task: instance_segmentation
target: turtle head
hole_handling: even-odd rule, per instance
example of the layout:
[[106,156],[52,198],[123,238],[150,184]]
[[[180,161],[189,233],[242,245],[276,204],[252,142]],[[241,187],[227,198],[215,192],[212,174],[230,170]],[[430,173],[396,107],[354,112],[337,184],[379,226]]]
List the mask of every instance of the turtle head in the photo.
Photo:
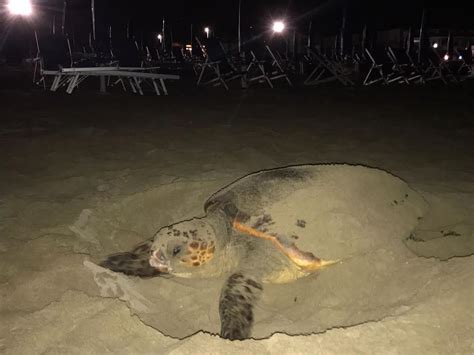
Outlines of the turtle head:
[[181,222],[161,229],[156,234],[151,249],[151,253],[149,261],[150,265],[162,273],[168,273],[176,276],[189,277],[213,258],[216,246],[215,234],[214,230],[209,224],[202,220],[198,219]]

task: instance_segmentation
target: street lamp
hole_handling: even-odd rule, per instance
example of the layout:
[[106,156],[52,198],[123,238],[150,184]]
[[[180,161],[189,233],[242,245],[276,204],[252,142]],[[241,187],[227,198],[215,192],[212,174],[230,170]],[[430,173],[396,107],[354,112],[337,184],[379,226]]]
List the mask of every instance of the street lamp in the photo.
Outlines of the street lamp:
[[7,6],[8,9],[11,15],[20,16],[30,16],[32,13],[32,6],[30,0],[9,0]]
[[273,22],[272,31],[273,29],[273,34],[275,34],[280,38],[279,42],[282,41],[284,42],[285,51],[285,55],[287,58],[288,54],[288,46],[289,48],[288,37],[282,32],[284,32],[286,28],[286,24],[281,20],[277,20]]
[[272,28],[274,33],[282,33],[284,31],[285,27],[285,25],[283,21],[275,21]]
[[204,30],[205,34],[206,32],[206,37],[209,38],[210,30],[210,28],[209,27],[205,27]]
[[163,38],[162,34],[158,34],[157,37],[161,45]]
[[437,49],[438,48],[438,44],[436,41],[433,45],[433,48]]

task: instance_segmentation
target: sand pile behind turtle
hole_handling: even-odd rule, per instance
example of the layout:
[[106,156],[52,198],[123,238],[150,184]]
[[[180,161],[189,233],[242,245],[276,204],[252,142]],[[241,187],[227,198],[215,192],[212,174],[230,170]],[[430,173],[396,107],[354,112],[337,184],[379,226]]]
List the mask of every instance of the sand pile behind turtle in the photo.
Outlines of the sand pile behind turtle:
[[339,164],[331,165],[304,165],[283,169],[272,170],[246,176],[218,192],[211,199],[219,200],[231,192],[237,209],[251,216],[245,225],[256,225],[267,233],[282,236],[295,243],[300,250],[308,251],[325,260],[342,260],[360,256],[381,248],[397,250],[403,253],[405,249],[403,242],[424,215],[427,207],[423,198],[400,179],[382,170],[358,166]]
[[[266,226],[269,233],[275,232],[291,239],[299,248],[324,259],[341,259],[340,263],[313,275],[285,284],[266,285],[262,301],[256,307],[253,337],[264,338],[276,332],[299,334],[320,332],[330,328],[348,326],[382,318],[400,311],[400,305],[414,296],[418,291],[420,283],[413,268],[420,268],[420,262],[412,262],[417,258],[405,247],[404,240],[408,238],[425,212],[426,205],[422,197],[401,180],[381,170],[343,165],[323,165],[309,168],[298,167],[304,180],[277,176],[251,188],[261,196],[260,201],[254,201],[254,194],[243,193],[250,186],[245,180],[256,176],[249,175],[217,193],[223,195],[230,190],[236,194],[236,204],[239,209],[251,214],[251,221],[270,214],[271,222]],[[224,279],[169,279],[159,278],[148,280],[130,277],[108,271],[86,261],[103,296],[120,298],[128,303],[132,311],[145,322],[167,335],[182,338],[201,330],[218,333],[219,329],[218,300]],[[136,215],[137,219],[151,217],[151,213]],[[244,206],[254,206],[253,210],[245,210]],[[128,199],[126,203],[129,207],[135,205]],[[188,200],[177,195],[181,203]],[[178,202],[167,199],[171,206]],[[124,225],[116,229],[127,229]]]

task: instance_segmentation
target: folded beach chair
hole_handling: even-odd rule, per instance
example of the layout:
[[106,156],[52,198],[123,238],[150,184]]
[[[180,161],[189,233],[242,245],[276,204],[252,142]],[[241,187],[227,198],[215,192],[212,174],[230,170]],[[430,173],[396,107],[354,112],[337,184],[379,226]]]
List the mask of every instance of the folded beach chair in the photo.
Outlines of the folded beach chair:
[[206,60],[206,51],[201,42],[197,39],[197,45],[193,47],[193,49],[191,61],[192,67],[195,74],[195,75],[199,75],[204,64]]
[[179,45],[173,45],[171,49],[171,57],[175,62],[180,63],[184,63],[186,60],[186,55],[185,55],[183,47]]
[[[201,67],[197,83],[198,86],[203,86],[207,85],[218,86],[222,85],[227,90],[229,90],[228,83],[236,79],[242,78],[242,76],[246,74],[246,70],[239,69],[230,59],[224,49],[220,41],[213,39],[208,39],[205,43],[205,45],[200,44],[205,50],[206,56],[205,60]],[[195,39],[200,43],[199,39]]]
[[471,50],[467,49],[459,50],[461,49],[454,49],[454,53],[457,59],[459,65],[457,69],[456,74],[461,81],[470,78],[474,77],[472,58],[472,54]]
[[95,41],[89,40],[90,46],[92,52],[90,56],[92,59],[89,63],[89,65],[75,65],[84,67],[87,66],[91,67],[98,66],[118,66],[119,64],[114,51],[111,41]]
[[421,76],[420,80],[422,83],[426,83],[425,76],[425,67],[423,63],[424,62],[419,63],[416,58],[417,58],[418,53],[412,50],[408,49],[405,52],[406,57],[408,60],[412,68],[414,68],[414,71],[420,74]]
[[265,45],[265,48],[267,56],[267,60],[269,64],[267,68],[268,70],[268,75],[270,80],[273,81],[280,79],[285,79],[289,86],[293,86],[293,85],[289,77],[288,70],[289,66],[289,60],[286,58],[283,59],[278,52],[274,52],[269,45]]
[[363,85],[368,86],[377,83],[382,83],[386,85],[390,84],[394,82],[404,82],[404,75],[396,69],[388,56],[386,51],[380,48],[374,51],[371,51],[367,48],[365,48],[365,52],[366,56],[370,63],[370,68],[363,82]]
[[157,66],[160,64],[161,60],[157,47],[151,44],[145,46],[146,55],[145,58],[145,62],[147,66]]
[[406,51],[402,49],[395,49],[389,46],[387,48],[387,57],[391,60],[392,64],[392,70],[395,74],[401,76],[400,82],[408,84],[415,82],[421,83],[424,81],[423,78],[422,73],[417,67],[413,65]]
[[247,82],[250,84],[255,82],[266,83],[269,87],[273,88],[274,86],[272,82],[283,78],[290,87],[292,83],[288,75],[281,64],[279,60],[272,51],[268,45],[261,43],[254,42],[249,46],[247,47],[249,59],[247,66]]
[[[171,52],[165,52],[161,46],[157,46],[154,44],[150,44],[145,46],[144,67],[146,68],[150,67],[154,67],[159,70],[171,69],[174,70],[181,69],[175,64],[180,64],[182,60],[177,60],[176,55],[176,50],[173,49]],[[180,57],[179,52],[177,57]]]
[[426,53],[426,58],[428,63],[424,72],[424,76],[426,81],[440,80],[447,84],[450,82],[458,82],[454,72],[451,68],[452,61],[452,57],[448,55],[448,59],[443,56],[434,48],[430,47]]
[[384,63],[379,57],[377,61],[374,56],[369,49],[365,48],[365,57],[369,60],[370,68],[363,82],[363,85],[367,86],[375,84],[381,82],[387,85],[388,81],[385,75],[384,70]]
[[304,85],[311,86],[323,83],[337,80],[345,86],[351,86],[355,84],[350,77],[352,73],[351,69],[343,63],[337,61],[329,58],[321,53],[317,48],[308,48],[309,54],[308,60],[314,65],[314,67],[304,82]]
[[428,81],[441,80],[444,84],[448,83],[443,74],[442,71],[440,58],[433,53],[429,53],[431,54],[427,56],[427,61],[426,61],[424,66],[423,75],[426,81]]
[[168,56],[163,56],[164,60],[161,65],[165,67],[169,70],[176,72],[177,71],[182,71],[190,61],[189,57],[186,54],[184,49],[181,45],[177,44],[173,44],[170,51]]
[[270,64],[265,56],[266,50],[263,46],[261,47],[254,44],[248,50],[247,55],[249,58],[247,68],[247,82],[250,84],[257,82],[258,83],[266,83],[270,88],[274,87],[268,75]]

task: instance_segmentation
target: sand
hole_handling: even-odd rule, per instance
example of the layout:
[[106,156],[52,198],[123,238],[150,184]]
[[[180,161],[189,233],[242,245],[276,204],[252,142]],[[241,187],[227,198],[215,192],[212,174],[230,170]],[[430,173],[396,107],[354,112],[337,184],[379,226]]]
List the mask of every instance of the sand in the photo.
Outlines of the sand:
[[[99,96],[87,92],[74,96],[2,92],[2,125],[0,129],[1,170],[0,177],[0,353],[229,353],[233,352],[294,353],[473,353],[474,273],[474,182],[472,99],[465,88],[452,88],[449,94],[438,88],[356,91],[334,88],[291,92],[263,90],[225,94],[219,91],[182,93],[166,98],[139,98],[119,95]],[[258,170],[303,163],[340,163],[361,164],[381,168],[402,178],[425,198],[428,209],[401,248],[385,248],[288,285],[269,285],[256,312],[255,339],[234,343],[212,335],[219,331],[217,300],[223,280],[136,279],[100,270],[94,263],[108,253],[125,250],[151,235],[162,226],[203,213],[202,204],[212,193],[239,177]],[[393,233],[396,229],[379,224],[371,225],[371,233]]]

